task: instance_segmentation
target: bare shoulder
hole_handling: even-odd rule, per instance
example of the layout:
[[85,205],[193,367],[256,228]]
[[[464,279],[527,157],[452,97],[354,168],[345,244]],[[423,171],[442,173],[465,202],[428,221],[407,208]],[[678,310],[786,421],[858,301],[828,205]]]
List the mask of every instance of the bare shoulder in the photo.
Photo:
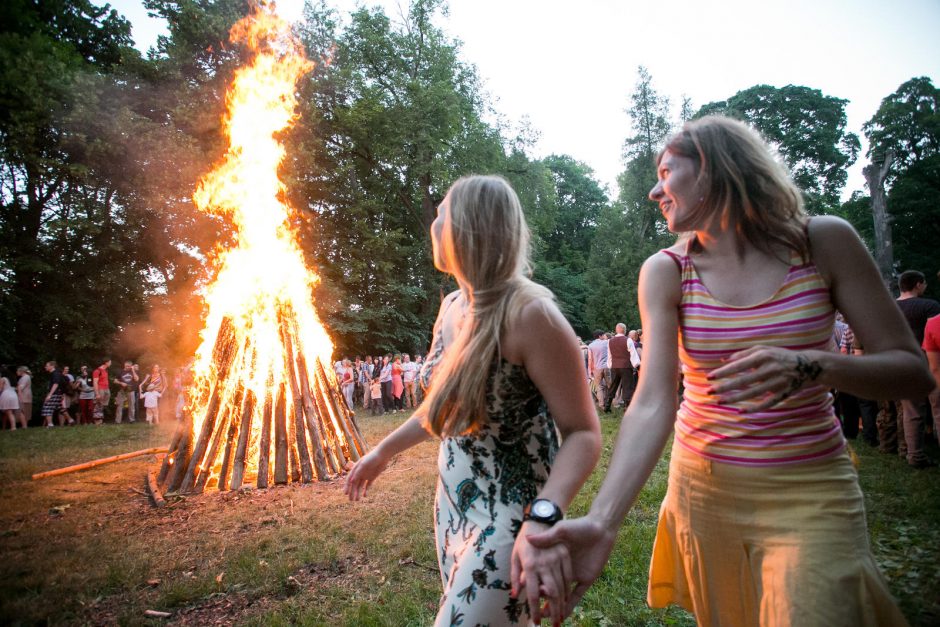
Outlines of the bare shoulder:
[[537,330],[541,330],[545,327],[571,329],[553,298],[546,296],[540,296],[531,299],[522,306],[512,326],[530,333]]
[[823,243],[836,241],[847,236],[858,237],[856,232],[850,223],[840,217],[829,215],[824,215],[820,216],[813,216],[808,221],[807,231],[811,247],[816,243]]
[[534,349],[552,346],[558,347],[561,342],[575,341],[574,331],[552,298],[548,296],[540,296],[531,299],[523,305],[515,316],[507,322],[501,343],[502,355],[511,362],[519,364],[526,363],[528,354]]
[[818,270],[830,281],[843,270],[849,270],[856,264],[870,262],[870,255],[861,240],[858,234],[849,222],[839,217],[826,215],[811,217],[808,222],[807,231],[812,259]]
[[659,296],[667,302],[678,301],[681,296],[681,276],[680,263],[675,254],[682,254],[677,249],[678,245],[655,253],[645,260],[640,270],[639,283],[639,290],[641,297],[652,298]]

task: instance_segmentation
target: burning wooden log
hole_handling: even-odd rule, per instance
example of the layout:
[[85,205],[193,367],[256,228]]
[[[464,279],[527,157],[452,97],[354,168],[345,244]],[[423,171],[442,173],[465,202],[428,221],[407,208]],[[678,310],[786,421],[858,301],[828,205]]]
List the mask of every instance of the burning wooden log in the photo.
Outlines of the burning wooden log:
[[[344,471],[349,462],[358,460],[368,450],[355,422],[354,413],[347,407],[335,381],[319,358],[315,359],[313,371],[308,371],[307,361],[300,347],[292,311],[287,307],[279,317],[280,338],[283,354],[281,378],[269,373],[263,391],[254,390],[234,372],[241,372],[240,361],[253,359],[257,353],[250,340],[237,349],[230,319],[223,320],[213,351],[216,377],[208,395],[203,395],[205,408],[191,407],[175,433],[155,483],[166,492],[199,493],[214,485],[220,490],[240,489],[253,470],[257,487],[266,488],[271,484],[308,483],[314,480],[324,481]],[[193,415],[200,415],[203,421],[194,429]],[[264,394],[264,403],[257,402],[259,392]]]

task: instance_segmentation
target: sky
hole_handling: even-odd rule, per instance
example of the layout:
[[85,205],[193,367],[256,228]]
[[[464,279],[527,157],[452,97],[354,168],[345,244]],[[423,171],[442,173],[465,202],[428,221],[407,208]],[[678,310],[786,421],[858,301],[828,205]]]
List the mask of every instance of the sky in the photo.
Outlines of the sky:
[[[597,179],[616,195],[616,177],[623,169],[622,146],[631,129],[627,109],[640,64],[649,69],[655,90],[671,99],[676,119],[683,96],[691,98],[694,110],[705,103],[725,99],[756,84],[807,86],[847,101],[848,130],[857,134],[864,145],[857,164],[851,168],[843,197],[864,188],[865,142],[860,127],[875,114],[882,100],[911,77],[926,76],[940,87],[940,0],[688,0],[666,2],[619,0],[449,0],[449,14],[437,23],[462,45],[462,60],[474,64],[493,105],[501,116],[516,126],[525,119],[540,135],[531,157],[565,153],[595,169]],[[165,30],[162,22],[148,17],[139,0],[109,0],[110,4],[131,21],[136,45],[146,51]],[[362,4],[382,6],[394,21],[407,7],[407,0],[373,0],[326,0],[343,14]],[[278,7],[288,20],[300,17],[304,0],[281,0]]]

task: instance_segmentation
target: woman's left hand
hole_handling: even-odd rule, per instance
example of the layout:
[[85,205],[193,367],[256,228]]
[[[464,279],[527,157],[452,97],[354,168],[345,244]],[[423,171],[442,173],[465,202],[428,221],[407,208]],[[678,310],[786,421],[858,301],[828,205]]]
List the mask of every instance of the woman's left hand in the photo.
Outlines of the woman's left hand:
[[553,625],[560,626],[564,618],[573,582],[571,562],[567,547],[563,544],[557,544],[545,549],[537,549],[529,543],[526,536],[530,533],[537,533],[549,527],[528,520],[523,525],[516,539],[511,556],[511,568],[512,596],[516,598],[522,589],[525,593],[532,622],[538,626],[541,622],[543,609],[541,603],[543,596],[547,601],[546,608]]
[[803,353],[782,348],[758,345],[735,353],[726,359],[726,364],[710,372],[707,377],[712,383],[708,393],[717,395],[720,403],[734,403],[764,397],[762,401],[749,408],[750,411],[760,411],[776,405],[820,375],[821,368],[818,362],[812,360]]

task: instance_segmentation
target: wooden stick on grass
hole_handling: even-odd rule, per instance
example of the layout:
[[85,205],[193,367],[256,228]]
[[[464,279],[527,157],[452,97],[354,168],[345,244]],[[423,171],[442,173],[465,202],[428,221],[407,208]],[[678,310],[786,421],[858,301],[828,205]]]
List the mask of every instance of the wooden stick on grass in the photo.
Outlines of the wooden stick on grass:
[[78,471],[98,466],[139,456],[151,454],[165,453],[168,451],[167,447],[156,447],[112,456],[49,471],[33,474],[31,479],[36,480]]

